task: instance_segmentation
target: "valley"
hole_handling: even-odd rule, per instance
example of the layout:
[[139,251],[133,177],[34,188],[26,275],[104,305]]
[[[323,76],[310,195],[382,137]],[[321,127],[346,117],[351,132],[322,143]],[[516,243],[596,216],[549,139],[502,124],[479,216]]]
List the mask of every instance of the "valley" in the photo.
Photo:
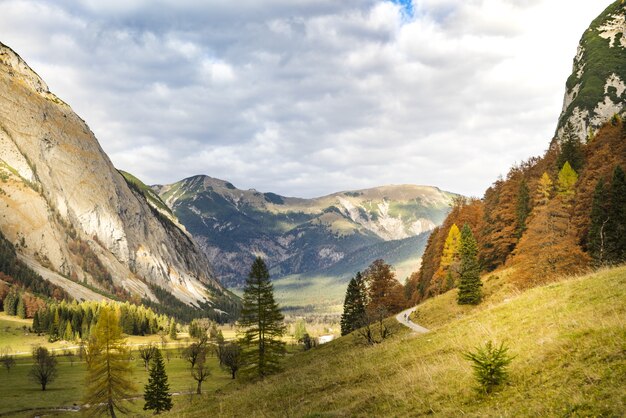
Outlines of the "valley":
[[[401,170],[458,185],[508,153],[518,134],[513,119],[536,121],[546,118],[541,105],[513,114],[494,95],[519,75],[507,70],[504,84],[497,74],[516,48],[537,34],[521,25],[505,32],[500,22],[518,22],[520,10],[555,6],[544,0],[493,11],[493,4],[436,5],[381,0],[369,9],[332,14],[345,3],[310,5],[317,19],[267,20],[277,10],[290,17],[302,4],[268,6],[253,25],[247,4],[236,10],[225,4],[209,11],[237,15],[240,34],[220,37],[229,28],[203,25],[201,31],[180,31],[195,24],[202,5],[184,20],[165,2],[157,11],[133,4],[127,11],[111,6],[112,21],[102,10],[77,8],[71,13],[104,19],[93,26],[76,24],[77,32],[135,44],[113,68],[75,78],[78,87],[88,77],[116,74],[115,84],[88,99],[116,100],[110,112],[141,103],[142,111],[112,124],[102,112],[91,113],[112,152],[108,155],[86,122],[8,45],[0,44],[0,417],[71,416],[84,413],[96,416],[271,417],[469,416],[474,417],[626,416],[626,3],[612,0],[581,34],[554,134],[545,138],[545,152],[512,165],[478,197],[468,197],[433,186],[409,184]],[[376,39],[365,60],[349,53],[328,76],[335,88],[319,92],[325,106],[315,112],[306,98],[289,98],[288,89],[317,95],[318,85],[289,65],[301,55],[274,56],[242,35],[272,31],[271,44],[286,45],[291,37],[309,40],[328,33],[331,45]],[[451,118],[456,105],[409,82],[380,95],[378,83],[415,72],[434,83],[446,67],[450,83],[468,70],[443,38],[452,37],[464,46],[476,26],[487,25],[476,53],[477,75],[492,86]],[[263,78],[253,65],[263,61],[287,88],[264,96],[255,106],[247,107]],[[131,64],[137,58],[160,75],[126,103],[116,101],[139,82]],[[229,181],[195,173],[226,173],[229,169],[241,184],[278,185],[287,193],[241,189]],[[167,37],[138,30],[163,20],[178,29]],[[429,33],[416,48],[405,48],[424,23],[448,35]],[[496,26],[466,18],[472,7],[498,17]],[[77,45],[53,34],[50,44],[64,54]],[[395,62],[413,58],[412,64],[385,74],[385,57]],[[204,37],[225,42],[220,48],[200,49],[195,42]],[[352,106],[336,105],[359,91],[369,99]],[[352,69],[357,90],[333,77]],[[406,92],[427,104],[406,110]],[[320,185],[348,181],[353,184],[333,192]],[[244,163],[248,146],[262,170]],[[64,70],[33,59],[46,73]],[[155,47],[139,58],[133,53],[148,44]],[[160,177],[161,184],[146,183],[147,173]],[[245,65],[233,64],[244,49]],[[140,20],[131,19],[135,7],[142,12]],[[410,144],[422,141],[418,156]],[[530,49],[537,62],[547,57]],[[368,107],[368,101],[384,103],[380,108]],[[423,141],[439,141],[435,151]],[[308,56],[307,69],[320,59]],[[183,65],[200,58],[193,70]],[[332,125],[333,137],[322,134]],[[461,102],[466,91],[453,94]]]

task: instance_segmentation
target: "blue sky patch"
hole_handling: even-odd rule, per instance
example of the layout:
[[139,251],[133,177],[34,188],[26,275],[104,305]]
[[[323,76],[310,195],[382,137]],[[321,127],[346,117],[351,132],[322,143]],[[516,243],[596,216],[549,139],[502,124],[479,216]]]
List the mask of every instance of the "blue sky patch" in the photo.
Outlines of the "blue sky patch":
[[390,0],[394,3],[400,5],[403,9],[403,13],[408,17],[412,17],[414,16],[414,12],[412,0]]

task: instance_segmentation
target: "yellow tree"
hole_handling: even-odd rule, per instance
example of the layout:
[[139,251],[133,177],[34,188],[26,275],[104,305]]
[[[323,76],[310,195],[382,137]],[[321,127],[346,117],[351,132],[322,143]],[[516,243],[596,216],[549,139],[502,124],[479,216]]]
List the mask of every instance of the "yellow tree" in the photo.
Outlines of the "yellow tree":
[[540,179],[537,190],[537,199],[539,204],[547,204],[547,203],[551,197],[552,192],[553,188],[553,183],[549,175],[545,171]]
[[461,236],[460,231],[456,224],[453,224],[450,228],[449,232],[445,241],[439,268],[435,276],[441,280],[445,277],[446,287],[448,290],[454,286],[454,282],[458,273],[459,258],[460,238]]
[[574,196],[575,189],[575,185],[578,179],[578,175],[575,170],[571,167],[570,163],[566,161],[558,175],[558,194],[565,197],[566,199],[570,198]]
[[118,317],[113,308],[108,305],[103,305],[100,310],[98,319],[87,345],[87,367],[85,401],[91,405],[89,413],[95,415],[107,413],[112,417],[116,417],[116,410],[124,414],[130,411],[122,405],[122,401],[132,395],[135,389],[130,377],[131,373],[130,351],[123,336]]

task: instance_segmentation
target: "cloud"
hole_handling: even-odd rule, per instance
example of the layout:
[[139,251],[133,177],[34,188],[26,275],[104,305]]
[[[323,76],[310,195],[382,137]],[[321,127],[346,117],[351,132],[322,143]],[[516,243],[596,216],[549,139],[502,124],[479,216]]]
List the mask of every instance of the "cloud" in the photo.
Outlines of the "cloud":
[[606,4],[585,1],[549,0],[404,0],[392,1],[360,0],[255,0],[198,2],[189,0],[130,1],[4,0],[0,17],[0,40],[15,49],[90,126],[117,167],[132,172],[149,183],[169,183],[191,175],[202,173],[232,181],[236,186],[305,197],[390,183],[430,184],[465,194],[481,195],[487,186],[514,163],[543,152],[552,136],[560,109],[565,84],[580,35]]

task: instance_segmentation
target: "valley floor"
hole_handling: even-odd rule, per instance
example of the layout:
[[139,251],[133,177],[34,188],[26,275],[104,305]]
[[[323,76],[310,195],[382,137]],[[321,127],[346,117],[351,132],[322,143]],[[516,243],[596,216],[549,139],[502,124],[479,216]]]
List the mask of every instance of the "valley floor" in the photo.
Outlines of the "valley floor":
[[[478,307],[457,307],[454,291],[427,301],[417,308],[417,322],[432,330],[428,334],[416,334],[389,318],[396,328],[393,337],[376,346],[366,346],[353,334],[307,352],[297,354],[285,361],[285,371],[258,383],[233,382],[219,392],[196,399],[192,405],[180,404],[169,414],[188,417],[221,416],[262,417],[285,416],[333,417],[338,416],[418,416],[427,415],[450,416],[625,416],[626,409],[626,266],[555,283],[520,293],[506,284],[506,273],[485,278],[486,300]],[[506,343],[515,357],[510,367],[510,381],[488,397],[475,392],[471,367],[461,354],[489,340]]]

